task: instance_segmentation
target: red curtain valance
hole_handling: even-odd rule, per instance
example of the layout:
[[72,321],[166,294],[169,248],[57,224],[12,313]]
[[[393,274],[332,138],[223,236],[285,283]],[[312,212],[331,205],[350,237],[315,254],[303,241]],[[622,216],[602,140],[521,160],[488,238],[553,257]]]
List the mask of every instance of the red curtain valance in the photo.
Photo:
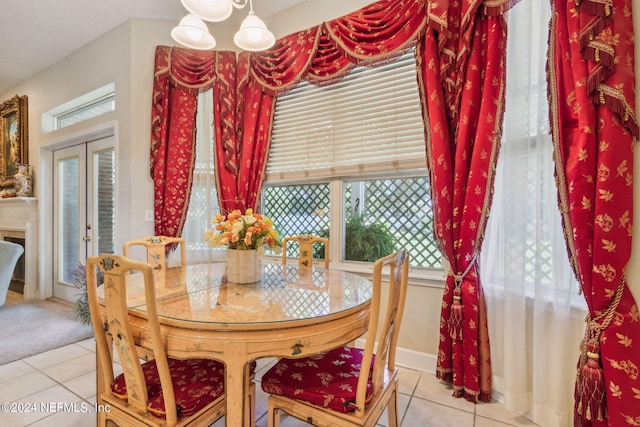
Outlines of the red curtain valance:
[[278,40],[273,48],[267,51],[248,54],[248,76],[256,82],[266,94],[276,95],[291,89],[304,79],[317,83],[326,83],[342,77],[357,64],[369,64],[386,61],[401,54],[414,45],[426,27],[426,0],[384,0],[372,4],[352,13],[312,28],[289,35]]
[[173,86],[182,88],[185,90],[196,93],[205,91],[213,87],[216,77],[215,72],[217,59],[219,52],[211,51],[201,51],[177,47],[159,46],[156,50],[155,67],[154,80],[168,79]]

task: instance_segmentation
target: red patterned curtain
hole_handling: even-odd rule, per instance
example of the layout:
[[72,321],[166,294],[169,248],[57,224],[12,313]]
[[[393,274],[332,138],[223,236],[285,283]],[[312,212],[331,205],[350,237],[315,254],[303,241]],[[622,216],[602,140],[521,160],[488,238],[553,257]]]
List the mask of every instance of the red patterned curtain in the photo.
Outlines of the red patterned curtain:
[[214,87],[214,123],[217,141],[222,141],[222,153],[217,153],[220,175],[218,185],[222,200],[235,200],[237,193],[235,176],[237,168],[237,146],[235,138],[235,52],[198,51],[174,47],[159,46],[156,50],[152,110],[150,173],[154,183],[155,235],[181,236],[189,202],[195,158],[195,122],[197,111],[197,94]]
[[491,376],[490,351],[485,302],[478,267],[478,258],[490,207],[495,168],[500,145],[504,104],[506,25],[502,14],[513,1],[491,1],[492,8],[484,6],[482,1],[434,1],[429,6],[429,26],[416,52],[426,137],[427,162],[429,166],[436,235],[450,267],[443,295],[437,368],[437,377],[453,384],[454,396],[474,401],[491,401]]
[[215,163],[216,184],[219,203],[222,212],[229,212],[235,209],[243,209],[238,192],[238,182],[240,146],[238,142],[239,124],[238,119],[240,110],[238,104],[237,89],[238,81],[236,55],[232,52],[214,52],[216,56],[215,70],[216,78],[213,93],[213,106],[214,112],[213,123],[215,135]]
[[582,288],[589,312],[577,373],[574,426],[640,426],[640,381],[639,377],[640,355],[637,346],[640,341],[640,314],[626,283],[625,269],[630,257],[633,201],[633,144],[639,133],[633,106],[635,99],[634,52],[631,0],[604,0],[556,1],[552,2],[552,17],[548,58],[549,66],[548,74],[551,116],[559,200],[570,260]]
[[238,197],[241,202],[241,210],[248,208],[257,210],[260,199],[260,195],[266,174],[266,164],[270,148],[272,125],[275,109],[276,97],[263,91],[254,80],[248,78],[248,67],[250,54],[243,52],[240,56],[240,75],[238,89],[238,104],[242,112],[238,137],[241,142],[239,162],[241,166],[237,179],[238,184]]

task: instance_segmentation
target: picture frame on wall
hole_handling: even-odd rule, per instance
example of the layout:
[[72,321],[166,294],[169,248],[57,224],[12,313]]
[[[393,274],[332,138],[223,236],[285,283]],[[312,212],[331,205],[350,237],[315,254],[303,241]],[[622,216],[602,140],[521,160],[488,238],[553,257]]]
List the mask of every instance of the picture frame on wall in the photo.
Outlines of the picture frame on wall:
[[13,187],[14,183],[13,179],[18,170],[18,164],[28,164],[28,103],[27,96],[16,96],[0,104],[0,188]]

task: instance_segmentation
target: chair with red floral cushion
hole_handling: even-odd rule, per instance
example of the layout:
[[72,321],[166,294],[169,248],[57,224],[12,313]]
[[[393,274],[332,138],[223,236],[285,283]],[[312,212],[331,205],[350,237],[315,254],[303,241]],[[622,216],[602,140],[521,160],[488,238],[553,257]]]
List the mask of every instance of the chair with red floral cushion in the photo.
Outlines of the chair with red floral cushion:
[[[373,291],[368,329],[364,349],[340,347],[327,352],[300,358],[282,358],[262,376],[262,389],[268,394],[268,426],[279,426],[279,415],[283,412],[316,426],[375,426],[384,408],[388,408],[389,427],[399,427],[397,403],[398,383],[395,361],[395,354],[407,290],[409,257],[405,249],[374,262],[373,272]],[[380,329],[379,322],[383,290],[382,270],[389,267],[388,297],[386,301],[386,313]],[[374,356],[376,341],[378,350]]]
[[[97,356],[100,363],[97,402],[108,410],[98,411],[98,426],[106,426],[109,420],[120,426],[208,426],[225,414],[224,384],[225,378],[224,365],[218,361],[206,359],[192,359],[180,360],[167,357],[164,346],[157,314],[153,268],[149,263],[131,260],[117,255],[101,255],[87,259],[87,288],[91,318],[95,335]],[[153,361],[142,362],[137,352],[131,327],[128,321],[128,310],[126,305],[127,281],[133,270],[143,273],[145,294],[153,354]],[[104,318],[100,311],[96,277],[98,268],[104,273]],[[115,379],[113,370],[113,352],[111,346],[115,347],[123,372]]]
[[311,267],[313,264],[313,244],[324,244],[324,268],[329,268],[329,239],[310,235],[298,235],[296,236],[288,236],[283,239],[283,246],[282,261],[283,265],[286,264],[287,258],[287,242],[297,242],[299,247],[299,266],[304,267]]

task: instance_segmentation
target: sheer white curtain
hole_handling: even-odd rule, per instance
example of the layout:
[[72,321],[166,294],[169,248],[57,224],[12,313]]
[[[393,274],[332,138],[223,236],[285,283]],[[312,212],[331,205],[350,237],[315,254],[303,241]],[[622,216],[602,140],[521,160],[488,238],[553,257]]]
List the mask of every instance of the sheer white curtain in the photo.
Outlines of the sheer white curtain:
[[542,427],[572,426],[573,390],[579,343],[583,332],[583,319],[586,314],[583,296],[578,294],[577,284],[569,266],[557,203],[553,172],[552,145],[549,128],[545,70],[550,4],[544,1],[519,2],[508,14],[507,89],[503,139],[496,178],[494,198],[482,252],[481,268],[488,310],[491,342],[494,397],[503,401],[508,409],[522,413]]
[[188,262],[213,261],[213,250],[203,238],[206,229],[211,228],[211,220],[219,211],[214,172],[214,141],[213,118],[213,103],[212,90],[199,94],[198,101],[198,112],[196,124],[197,129],[196,140],[196,157],[191,197],[182,236],[186,241]]

